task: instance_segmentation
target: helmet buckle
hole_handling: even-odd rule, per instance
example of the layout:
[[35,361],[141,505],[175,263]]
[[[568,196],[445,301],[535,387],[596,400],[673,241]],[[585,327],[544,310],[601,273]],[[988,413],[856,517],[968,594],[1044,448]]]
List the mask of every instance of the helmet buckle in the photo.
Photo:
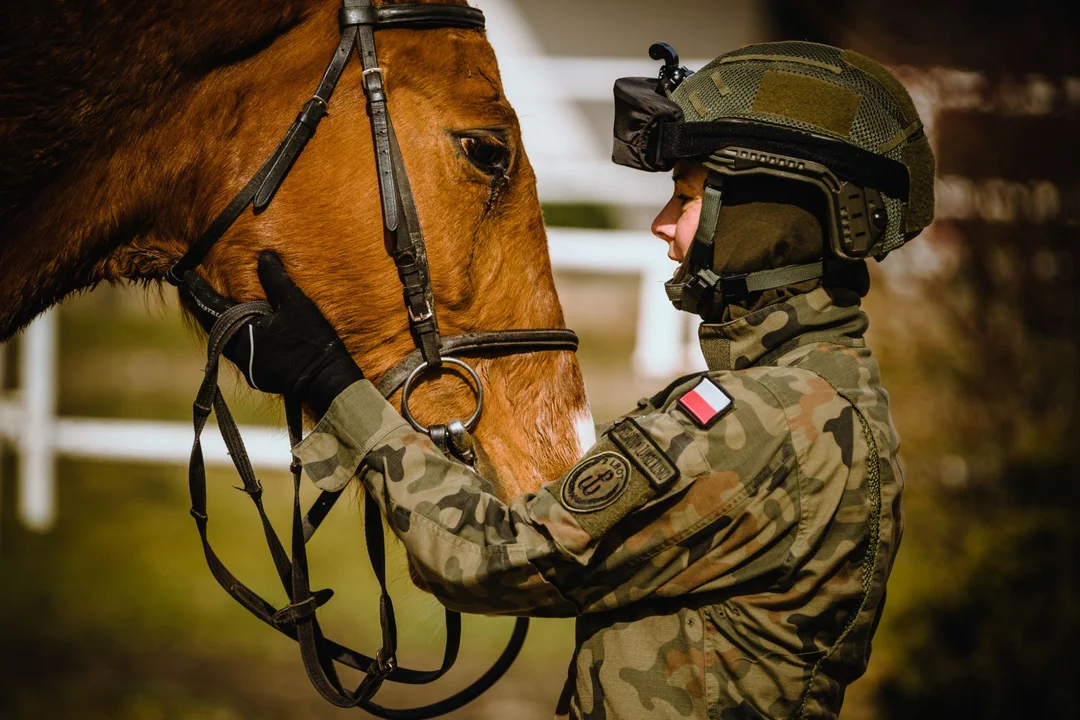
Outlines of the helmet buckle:
[[700,306],[711,301],[717,285],[721,280],[720,276],[710,269],[705,268],[696,272],[686,283],[683,294],[694,301],[695,305]]
[[748,281],[748,273],[734,273],[736,274],[725,275],[720,278],[720,288],[722,296],[727,300],[745,296],[749,294]]

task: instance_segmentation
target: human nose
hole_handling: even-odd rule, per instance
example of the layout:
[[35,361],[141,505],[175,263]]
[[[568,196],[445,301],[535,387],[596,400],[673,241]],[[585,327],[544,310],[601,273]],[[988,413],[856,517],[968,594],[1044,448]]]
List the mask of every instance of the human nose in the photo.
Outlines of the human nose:
[[661,210],[654,220],[651,226],[651,231],[656,237],[669,243],[674,242],[678,217],[675,206],[675,198],[672,198]]

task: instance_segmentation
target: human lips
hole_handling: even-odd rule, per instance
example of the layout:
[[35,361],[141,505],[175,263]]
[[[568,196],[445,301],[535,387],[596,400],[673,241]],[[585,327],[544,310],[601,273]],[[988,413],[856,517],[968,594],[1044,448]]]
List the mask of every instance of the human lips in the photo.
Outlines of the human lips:
[[668,251],[667,255],[670,260],[677,262],[681,262],[683,258],[681,256],[677,243],[673,241],[668,241]]

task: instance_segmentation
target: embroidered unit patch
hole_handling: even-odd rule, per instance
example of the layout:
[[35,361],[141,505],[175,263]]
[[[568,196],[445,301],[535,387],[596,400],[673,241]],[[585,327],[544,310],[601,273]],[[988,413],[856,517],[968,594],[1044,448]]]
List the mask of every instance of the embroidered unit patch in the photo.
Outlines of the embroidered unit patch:
[[630,473],[630,464],[625,458],[615,452],[603,452],[581,462],[567,478],[562,487],[561,498],[565,507],[574,512],[592,512],[611,505],[621,496],[628,484]]
[[678,406],[692,418],[696,424],[703,428],[708,428],[734,407],[734,402],[730,395],[708,378],[703,378],[696,387],[682,396],[678,401]]
[[644,432],[638,424],[630,418],[617,423],[610,431],[609,436],[614,443],[629,456],[631,460],[656,489],[660,489],[679,477],[678,468],[664,453],[652,438]]

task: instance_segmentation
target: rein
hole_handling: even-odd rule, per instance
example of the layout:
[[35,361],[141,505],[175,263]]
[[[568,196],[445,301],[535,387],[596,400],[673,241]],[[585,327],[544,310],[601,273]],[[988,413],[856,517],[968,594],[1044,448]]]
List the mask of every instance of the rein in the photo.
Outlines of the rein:
[[[461,615],[445,609],[447,634],[442,664],[437,670],[416,671],[398,665],[396,621],[386,582],[381,510],[369,494],[365,500],[365,534],[369,558],[380,587],[381,647],[373,658],[325,638],[315,614],[334,594],[330,589],[311,591],[306,545],[342,494],[324,491],[305,515],[300,504],[301,465],[294,456],[291,468],[294,492],[290,556],[270,522],[262,502],[263,487],[255,475],[238,430],[217,383],[221,353],[230,339],[254,318],[271,312],[265,301],[236,305],[220,315],[211,331],[204,379],[193,406],[194,442],[188,469],[192,511],[211,573],[223,589],[260,620],[299,643],[306,672],[318,693],[339,708],[357,707],[386,720],[421,720],[452,712],[479,696],[504,675],[523,646],[528,626],[528,618],[518,618],[508,645],[491,668],[467,688],[438,703],[411,709],[391,709],[371,700],[386,681],[414,685],[430,683],[442,677],[455,663],[460,646]],[[165,276],[173,285],[184,287],[184,275],[199,266],[207,253],[250,205],[257,215],[266,209],[327,112],[331,96],[354,50],[359,56],[375,151],[385,235],[403,287],[403,299],[416,349],[383,375],[375,386],[387,399],[402,388],[401,412],[418,431],[425,432],[446,455],[471,464],[474,457],[469,431],[483,412],[483,387],[478,373],[457,355],[501,355],[577,350],[577,335],[565,329],[491,331],[440,337],[422,230],[414,197],[388,110],[382,70],[378,63],[374,31],[389,28],[429,29],[446,28],[484,29],[484,14],[475,8],[437,3],[375,6],[372,0],[344,0],[339,15],[341,39],[313,97],[307,101],[277,150]],[[279,609],[251,590],[226,568],[209,543],[205,468],[200,437],[211,413],[217,413],[220,431],[248,495],[256,507],[279,579],[290,601]],[[459,368],[471,378],[478,404],[470,420],[422,428],[413,418],[408,406],[411,389],[424,374],[449,364]],[[285,397],[286,415],[292,446],[302,437],[302,409],[296,398]],[[366,674],[354,691],[342,686],[335,662]]]

